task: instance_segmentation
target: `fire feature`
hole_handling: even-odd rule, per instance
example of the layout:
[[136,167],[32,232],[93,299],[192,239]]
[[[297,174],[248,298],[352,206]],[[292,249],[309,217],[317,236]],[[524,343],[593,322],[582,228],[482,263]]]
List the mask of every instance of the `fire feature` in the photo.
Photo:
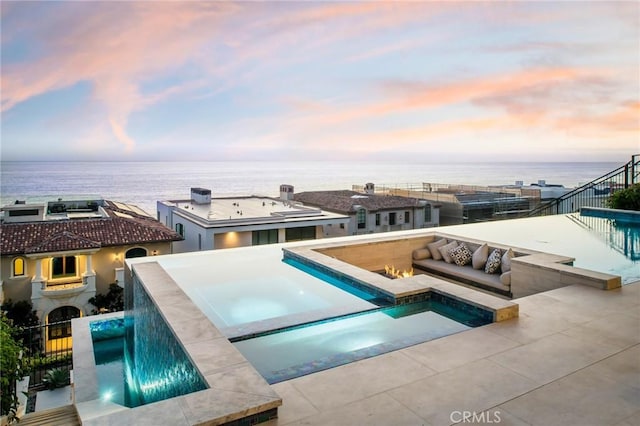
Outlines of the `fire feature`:
[[385,275],[391,278],[401,278],[410,277],[414,275],[413,268],[412,268],[408,270],[403,270],[397,269],[393,266],[385,265]]

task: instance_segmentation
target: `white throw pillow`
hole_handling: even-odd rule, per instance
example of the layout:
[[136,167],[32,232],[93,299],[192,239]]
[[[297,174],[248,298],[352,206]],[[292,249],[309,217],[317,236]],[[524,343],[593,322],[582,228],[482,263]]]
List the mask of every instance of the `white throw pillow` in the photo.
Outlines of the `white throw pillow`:
[[512,249],[510,247],[504,254],[502,257],[501,262],[501,268],[502,272],[509,272],[511,269],[511,259],[516,256],[515,255]]
[[488,245],[484,242],[479,248],[474,251],[472,258],[472,267],[479,270],[484,268],[489,254],[488,249]]
[[454,249],[458,246],[458,242],[457,241],[453,241],[451,242],[438,248],[442,256],[443,260],[447,263],[453,263],[453,259],[449,253],[450,250]]
[[438,248],[443,246],[447,244],[446,239],[443,238],[434,242],[427,244],[427,248],[428,248],[431,254],[431,257],[435,260],[442,260],[442,256],[438,249]]

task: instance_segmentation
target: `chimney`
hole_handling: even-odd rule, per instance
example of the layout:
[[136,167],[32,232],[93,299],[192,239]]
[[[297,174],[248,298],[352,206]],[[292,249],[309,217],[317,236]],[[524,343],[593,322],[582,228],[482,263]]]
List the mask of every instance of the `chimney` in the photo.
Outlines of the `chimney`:
[[294,187],[291,185],[286,184],[282,184],[281,186],[280,184],[280,199],[283,201],[289,201],[293,200],[294,196]]
[[196,204],[211,204],[211,190],[202,188],[191,188],[191,200]]
[[370,194],[371,195],[375,194],[375,184],[370,182],[365,184],[364,191],[366,194]]

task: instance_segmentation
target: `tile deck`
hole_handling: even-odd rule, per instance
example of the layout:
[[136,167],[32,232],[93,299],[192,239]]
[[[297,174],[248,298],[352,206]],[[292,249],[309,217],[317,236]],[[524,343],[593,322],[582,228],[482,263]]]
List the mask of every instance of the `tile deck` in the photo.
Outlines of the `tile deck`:
[[278,419],[267,422],[267,426],[376,424],[383,425],[447,425],[461,422],[464,411],[476,416],[472,424],[531,425],[616,425],[623,426],[640,424],[640,281],[615,290],[604,291],[579,284],[515,300],[520,306],[520,317],[439,339],[377,357],[273,385],[274,390],[283,397]]

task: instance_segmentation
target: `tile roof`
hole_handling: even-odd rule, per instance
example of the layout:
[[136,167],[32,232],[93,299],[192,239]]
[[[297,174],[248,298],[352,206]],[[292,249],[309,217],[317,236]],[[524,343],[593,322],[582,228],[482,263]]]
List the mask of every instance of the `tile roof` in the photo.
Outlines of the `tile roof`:
[[110,217],[36,222],[14,223],[1,223],[0,228],[0,254],[5,255],[66,251],[87,249],[111,246],[178,241],[183,239],[180,235],[153,218],[127,210],[122,210],[113,202],[105,201],[104,209]]
[[320,207],[322,209],[347,214],[356,212],[354,206],[359,205],[370,211],[375,211],[411,208],[420,206],[418,199],[406,197],[386,195],[365,194],[349,190],[334,190],[330,191],[311,191],[294,194],[294,200],[308,205]]

